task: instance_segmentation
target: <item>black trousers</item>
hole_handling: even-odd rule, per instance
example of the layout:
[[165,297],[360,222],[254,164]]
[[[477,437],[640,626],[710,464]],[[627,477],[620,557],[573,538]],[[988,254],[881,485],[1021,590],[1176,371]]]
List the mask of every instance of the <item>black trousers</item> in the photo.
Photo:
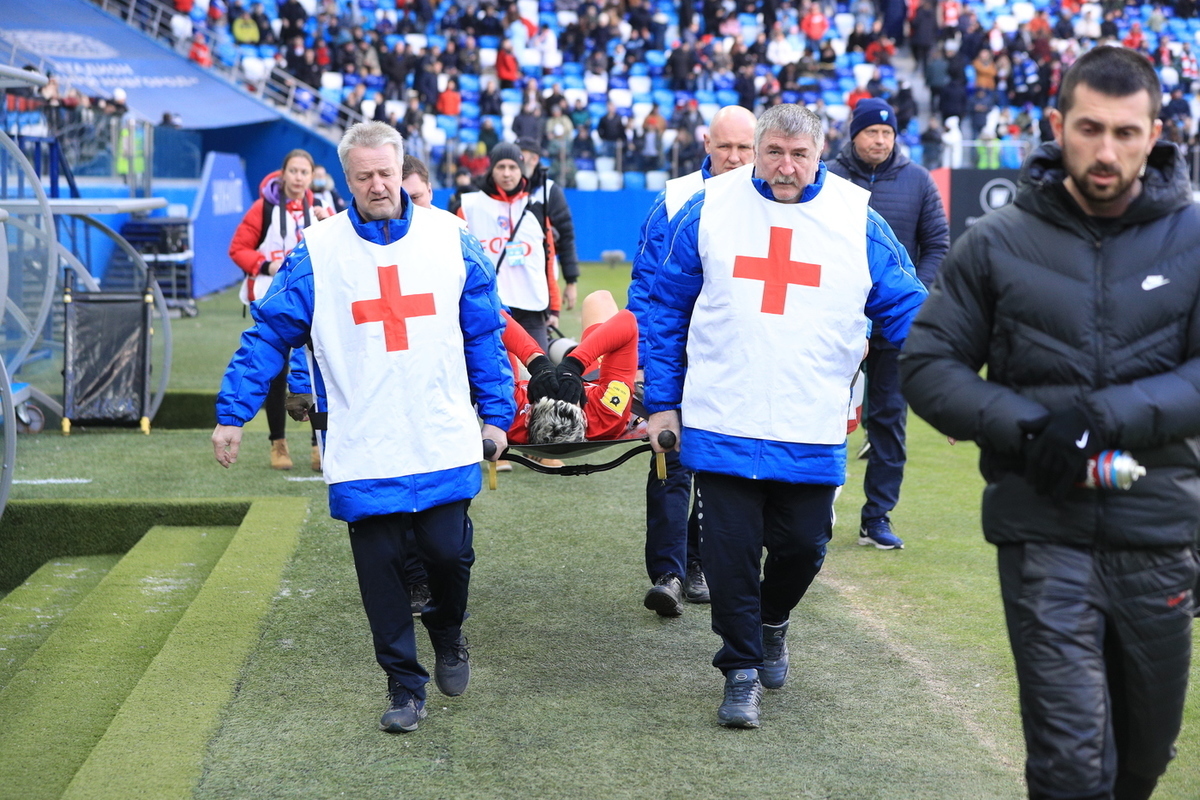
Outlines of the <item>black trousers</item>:
[[645,559],[648,576],[653,584],[664,574],[674,573],[683,578],[687,564],[701,561],[699,550],[699,525],[696,508],[690,511],[692,489],[692,472],[683,466],[676,451],[668,451],[666,455],[667,478],[661,481],[657,476],[655,457],[651,457],[646,490],[646,532]]
[[377,661],[386,673],[423,701],[429,674],[418,662],[414,626],[405,574],[406,530],[411,528],[417,553],[426,569],[432,600],[420,619],[432,635],[457,632],[465,617],[471,568],[474,562],[472,522],[467,514],[469,502],[464,500],[413,513],[399,513],[370,517],[349,524],[350,540],[363,603],[373,638]]
[[[762,625],[784,623],[821,569],[831,535],[834,487],[749,479],[705,472],[695,472],[696,501],[700,520],[700,551],[711,596],[712,630],[722,638],[723,645],[714,657],[712,664],[723,672],[744,668],[763,668]],[[764,546],[768,552],[764,563],[762,555]]]
[[1180,728],[1188,679],[1196,565],[1192,548],[1105,551],[1041,543],[1000,545],[998,559],[1001,589],[1020,688],[1020,703],[1027,750],[1026,776],[1031,800],[1141,800],[1149,796],[1174,753],[1174,742]]

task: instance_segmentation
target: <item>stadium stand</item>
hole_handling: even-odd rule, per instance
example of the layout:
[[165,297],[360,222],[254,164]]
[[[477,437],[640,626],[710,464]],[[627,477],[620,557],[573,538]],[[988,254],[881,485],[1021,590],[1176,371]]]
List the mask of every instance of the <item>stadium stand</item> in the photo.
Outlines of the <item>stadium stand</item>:
[[[526,113],[549,125],[553,105],[561,107],[570,130],[543,128],[551,176],[570,187],[590,171],[590,149],[616,158],[613,169],[596,171],[598,187],[655,185],[648,173],[680,174],[693,166],[695,146],[716,109],[735,102],[756,109],[781,102],[806,102],[827,120],[830,153],[841,145],[850,108],[863,96],[889,98],[901,119],[901,146],[928,166],[1015,164],[1048,133],[1042,110],[1052,103],[1062,73],[1080,53],[1100,43],[1136,48],[1154,62],[1163,80],[1165,137],[1192,148],[1195,163],[1197,49],[1200,45],[1200,23],[1193,0],[1157,4],[1083,3],[1076,0],[892,0],[877,5],[863,0],[821,3],[824,21],[809,19],[807,1],[735,4],[635,0],[609,4],[578,0],[477,3],[466,0],[174,0],[93,0],[102,7],[158,9],[138,16],[141,27],[185,52],[199,34],[216,70],[230,69],[246,89],[288,105],[334,137],[339,127],[362,118],[386,119],[409,135],[418,154],[431,163],[436,183],[448,186],[464,151],[475,149],[483,116],[494,116],[499,136],[512,141],[514,120]],[[621,118],[625,143],[616,147],[597,130],[611,101]],[[438,100],[454,79],[461,97],[457,116],[436,115]],[[424,116],[416,131],[404,101],[415,94]],[[949,117],[957,117],[963,143],[940,135]],[[655,105],[668,126],[645,126]],[[640,174],[631,181],[604,176],[606,172]],[[498,98],[483,89],[494,80],[502,88]]]

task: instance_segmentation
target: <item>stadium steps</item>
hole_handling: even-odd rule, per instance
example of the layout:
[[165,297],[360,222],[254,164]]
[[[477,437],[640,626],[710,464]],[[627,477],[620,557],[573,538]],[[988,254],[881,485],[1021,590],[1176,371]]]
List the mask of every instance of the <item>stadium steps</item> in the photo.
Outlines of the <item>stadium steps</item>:
[[279,590],[281,578],[307,514],[307,501],[294,498],[256,499],[239,526],[152,527],[87,593],[46,588],[45,574],[54,577],[56,565],[83,559],[55,559],[0,602],[7,631],[20,624],[13,609],[31,607],[34,601],[63,597],[67,605],[49,614],[52,629],[0,690],[0,800],[72,797],[191,797],[208,740],[216,729],[219,712],[233,696],[241,667],[258,638],[262,619]]
[[67,614],[74,609],[109,572],[121,557],[114,554],[56,559],[46,564],[0,601],[0,687],[5,686],[21,666],[45,641]]

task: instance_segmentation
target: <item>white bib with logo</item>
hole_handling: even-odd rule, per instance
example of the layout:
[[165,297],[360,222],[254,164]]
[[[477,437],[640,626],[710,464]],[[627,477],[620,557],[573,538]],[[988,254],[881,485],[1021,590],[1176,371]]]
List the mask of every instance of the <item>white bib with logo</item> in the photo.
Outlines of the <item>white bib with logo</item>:
[[[483,192],[471,192],[463,196],[461,206],[469,230],[479,241],[493,265],[499,264],[497,279],[498,290],[502,303],[512,308],[541,312],[549,307],[549,296],[544,235],[539,222],[532,212],[521,215],[530,199],[526,196],[510,204],[495,199]],[[512,236],[512,225],[519,221],[516,235]]]

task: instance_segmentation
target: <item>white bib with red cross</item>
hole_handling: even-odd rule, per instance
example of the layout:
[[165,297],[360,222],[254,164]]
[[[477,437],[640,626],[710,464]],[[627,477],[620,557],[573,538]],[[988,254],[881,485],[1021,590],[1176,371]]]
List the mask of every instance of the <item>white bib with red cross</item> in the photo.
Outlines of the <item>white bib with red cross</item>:
[[695,193],[703,190],[705,184],[702,171],[698,170],[692,173],[667,181],[665,187],[665,205],[668,222],[678,212]]
[[867,342],[865,305],[872,283],[867,257],[866,236],[869,193],[828,172],[819,195],[806,203],[784,204],[763,198],[752,184],[752,164],[708,180],[696,238],[705,278],[693,312],[687,346],[688,363],[682,405],[683,425],[733,436],[805,444],[840,444],[845,440],[852,381]]
[[481,460],[479,426],[471,403],[458,306],[466,278],[458,221],[445,211],[414,207],[411,226],[403,239],[384,246],[359,237],[345,212],[307,228],[305,236],[311,257],[314,301],[312,329],[313,353],[324,381],[328,418],[322,469],[327,483],[408,476],[464,466]]
[[[462,210],[469,230],[479,241],[493,265],[500,264],[497,275],[498,292],[502,301],[507,307],[533,311],[543,311],[549,307],[549,296],[544,233],[532,210],[523,214],[530,197],[525,196],[510,204],[496,199],[481,191],[464,194],[462,198]],[[516,236],[512,236],[512,225],[518,225]]]

